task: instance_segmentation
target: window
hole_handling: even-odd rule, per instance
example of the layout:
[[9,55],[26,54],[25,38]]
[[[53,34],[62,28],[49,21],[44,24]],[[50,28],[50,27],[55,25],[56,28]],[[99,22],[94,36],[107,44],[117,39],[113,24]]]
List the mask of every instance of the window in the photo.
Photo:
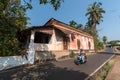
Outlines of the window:
[[36,32],[35,34],[35,38],[34,42],[37,43],[49,43],[51,36],[52,35],[40,32]]

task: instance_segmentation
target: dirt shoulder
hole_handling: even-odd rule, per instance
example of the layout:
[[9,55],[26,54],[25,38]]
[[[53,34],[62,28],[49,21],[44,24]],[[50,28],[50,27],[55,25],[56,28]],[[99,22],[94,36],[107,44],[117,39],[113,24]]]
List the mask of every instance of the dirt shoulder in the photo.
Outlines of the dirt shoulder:
[[115,61],[115,62],[112,68],[108,74],[107,78],[105,79],[108,80],[120,80],[120,55],[118,56],[116,56]]

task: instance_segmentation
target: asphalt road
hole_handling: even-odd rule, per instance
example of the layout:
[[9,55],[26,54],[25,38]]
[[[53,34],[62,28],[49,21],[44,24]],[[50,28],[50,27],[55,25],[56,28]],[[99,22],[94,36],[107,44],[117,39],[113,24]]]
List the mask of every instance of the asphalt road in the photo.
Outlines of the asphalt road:
[[0,80],[83,80],[87,77],[93,72],[101,65],[113,55],[115,54],[112,54],[112,50],[108,48],[107,51],[107,52],[98,53],[93,55],[88,56],[88,62],[84,64],[79,65],[75,65],[74,63],[74,59],[64,60],[66,61],[52,62],[53,63],[49,62],[48,63],[41,65],[35,65],[34,67],[30,68],[26,68],[24,67],[16,69],[10,70],[4,72],[0,72]]
[[114,54],[108,53],[103,52],[105,53],[100,53],[93,55],[89,56],[88,58],[88,62],[84,64],[79,65],[75,65],[74,63],[74,59],[64,61],[60,62],[54,62],[54,64],[58,67],[62,68],[66,70],[64,73],[61,71],[56,71],[53,76],[52,74],[51,77],[47,80],[83,80],[87,77],[93,72],[106,61]]

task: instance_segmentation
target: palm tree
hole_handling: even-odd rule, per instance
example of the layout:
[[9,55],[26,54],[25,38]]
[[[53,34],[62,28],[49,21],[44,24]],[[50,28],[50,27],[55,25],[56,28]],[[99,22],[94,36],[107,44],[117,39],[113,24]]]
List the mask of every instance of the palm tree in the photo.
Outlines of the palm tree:
[[72,19],[69,23],[70,26],[75,28],[81,30],[83,29],[83,25],[81,24],[79,24],[73,20]]
[[107,41],[107,37],[106,36],[102,36],[104,37],[102,38],[104,43],[105,45]]
[[88,16],[88,22],[87,23],[89,27],[92,27],[93,31],[96,32],[96,25],[101,23],[99,22],[102,21],[103,16],[102,15],[102,13],[104,13],[106,12],[102,9],[104,8],[99,7],[103,4],[99,2],[100,3],[95,2],[94,3],[90,5],[91,6],[87,9],[88,13],[87,11],[86,16]]
[[100,24],[101,21],[103,21],[102,18],[103,18],[102,14],[106,12],[102,9],[104,8],[101,8],[102,3],[98,2],[99,3],[95,2],[92,4],[91,3],[87,10],[86,16],[88,16],[88,21],[84,30],[85,31],[92,35],[94,39],[94,43],[95,45],[94,46],[96,51],[99,50],[99,46],[102,45],[98,43],[100,43],[100,41],[98,37],[99,36],[97,32],[96,27],[99,23]]
[[69,25],[73,27],[74,27],[78,24],[73,20],[69,22]]
[[81,24],[77,24],[76,29],[83,30],[83,25]]

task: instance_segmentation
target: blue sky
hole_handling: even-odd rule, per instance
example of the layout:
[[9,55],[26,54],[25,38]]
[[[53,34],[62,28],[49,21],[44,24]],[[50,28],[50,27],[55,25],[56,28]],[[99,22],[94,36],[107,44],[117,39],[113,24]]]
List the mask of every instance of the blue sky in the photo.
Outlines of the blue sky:
[[64,1],[61,6],[57,11],[54,10],[52,6],[48,4],[49,5],[39,5],[39,0],[35,0],[32,2],[33,8],[34,9],[27,11],[27,15],[31,20],[28,22],[32,23],[28,25],[31,26],[41,26],[45,24],[50,18],[54,18],[67,24],[69,24],[69,21],[73,20],[84,25],[85,25],[87,21],[87,16],[86,18],[85,14],[87,11],[88,5],[91,4],[96,1],[97,2],[101,2],[102,4],[102,6],[101,6],[106,12],[107,13],[103,14],[103,22],[100,23],[100,25],[97,25],[97,28],[99,32],[99,36],[101,40],[103,36],[107,36],[108,40],[108,41],[115,40],[120,40],[119,29],[120,31],[120,0],[64,0]]

